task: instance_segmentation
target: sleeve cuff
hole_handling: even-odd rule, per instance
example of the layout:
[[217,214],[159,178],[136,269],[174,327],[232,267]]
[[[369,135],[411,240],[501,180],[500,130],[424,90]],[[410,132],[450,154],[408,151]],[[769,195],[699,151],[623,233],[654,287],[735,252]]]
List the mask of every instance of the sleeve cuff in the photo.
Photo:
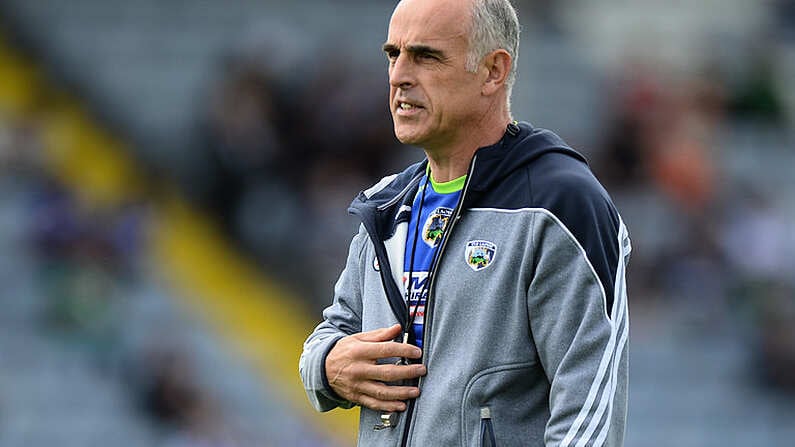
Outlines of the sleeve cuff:
[[347,400],[339,396],[333,389],[330,385],[327,375],[325,365],[327,357],[330,352],[343,337],[338,337],[329,344],[322,356],[321,361],[321,374],[322,382],[325,392],[329,398],[335,401],[342,403],[350,404]]

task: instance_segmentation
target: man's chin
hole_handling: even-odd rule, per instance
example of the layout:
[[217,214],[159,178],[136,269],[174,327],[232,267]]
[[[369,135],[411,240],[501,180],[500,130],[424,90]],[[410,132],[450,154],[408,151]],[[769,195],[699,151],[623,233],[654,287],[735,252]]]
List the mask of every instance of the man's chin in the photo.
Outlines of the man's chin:
[[396,126],[394,130],[396,138],[403,144],[410,145],[421,146],[424,140],[423,135],[415,130],[411,129],[406,129],[402,127],[398,127]]

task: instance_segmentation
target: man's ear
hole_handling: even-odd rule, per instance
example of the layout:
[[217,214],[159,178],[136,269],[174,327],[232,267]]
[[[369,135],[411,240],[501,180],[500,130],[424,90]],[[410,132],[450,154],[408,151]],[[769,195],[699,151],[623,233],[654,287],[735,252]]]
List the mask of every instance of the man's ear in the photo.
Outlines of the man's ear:
[[511,70],[513,60],[509,53],[503,49],[499,49],[491,52],[483,58],[483,67],[486,71],[486,75],[482,87],[482,95],[489,96],[500,90],[505,84]]

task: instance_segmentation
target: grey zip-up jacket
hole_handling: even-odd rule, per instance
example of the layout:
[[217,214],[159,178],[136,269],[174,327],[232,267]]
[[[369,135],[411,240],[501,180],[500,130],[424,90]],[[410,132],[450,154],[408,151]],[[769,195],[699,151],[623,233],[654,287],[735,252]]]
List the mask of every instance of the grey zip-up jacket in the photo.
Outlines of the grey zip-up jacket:
[[[608,195],[586,165],[584,158],[551,132],[520,123],[510,125],[499,143],[479,149],[474,155],[459,203],[449,220],[438,260],[433,268],[425,315],[423,363],[427,366],[427,375],[419,380],[420,394],[397,419],[396,428],[373,430],[380,422],[379,412],[361,408],[359,446],[561,446],[623,446],[626,414],[628,316],[625,273],[631,247],[626,229]],[[355,199],[349,211],[360,216],[362,224],[350,247],[346,265],[335,287],[333,304],[323,312],[323,321],[306,340],[298,367],[310,401],[318,411],[353,407],[331,390],[324,369],[326,355],[341,337],[401,323],[405,328],[408,316],[403,283],[404,253],[412,202],[426,168],[426,160],[378,183]]]

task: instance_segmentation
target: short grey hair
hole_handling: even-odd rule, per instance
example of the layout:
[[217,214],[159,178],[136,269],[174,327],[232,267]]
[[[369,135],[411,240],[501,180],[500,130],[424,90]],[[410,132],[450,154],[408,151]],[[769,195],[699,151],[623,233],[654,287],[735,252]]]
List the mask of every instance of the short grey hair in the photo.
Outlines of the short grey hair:
[[466,65],[466,69],[471,72],[476,71],[479,64],[488,53],[498,49],[505,49],[512,58],[512,66],[506,81],[507,92],[509,102],[513,85],[516,79],[519,44],[520,27],[516,11],[509,0],[472,0],[472,16],[470,26],[470,39]]

